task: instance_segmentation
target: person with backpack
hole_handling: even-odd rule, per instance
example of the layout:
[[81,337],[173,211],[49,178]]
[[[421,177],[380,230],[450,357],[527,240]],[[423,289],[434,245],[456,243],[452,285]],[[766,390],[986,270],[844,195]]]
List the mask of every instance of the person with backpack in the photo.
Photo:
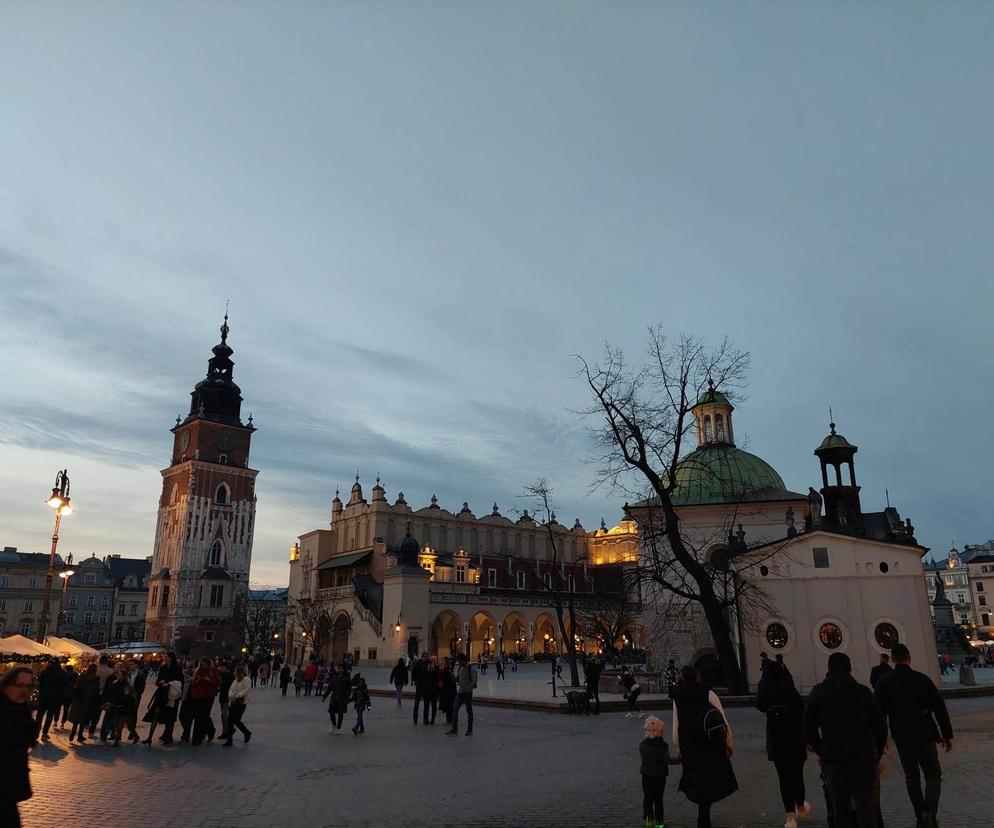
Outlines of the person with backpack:
[[450,730],[446,731],[446,735],[458,735],[458,716],[460,708],[465,706],[467,714],[467,729],[464,735],[471,735],[473,731],[473,711],[472,702],[473,692],[477,686],[477,673],[469,663],[467,656],[461,652],[457,658],[458,666],[456,674],[456,694],[452,718],[452,726]]
[[328,709],[331,722],[329,728],[329,734],[340,735],[344,716],[351,696],[351,685],[349,676],[344,663],[337,666],[336,672],[331,676],[322,700],[326,700],[330,695],[331,699]]
[[697,828],[712,828],[710,812],[713,804],[726,798],[738,789],[737,782],[730,760],[733,753],[733,737],[718,696],[699,681],[698,671],[693,666],[685,666],[681,672],[681,680],[672,690],[674,746],[682,760],[682,771],[679,789],[692,802],[698,805]]
[[811,811],[811,806],[805,798],[804,767],[807,757],[807,752],[803,731],[804,702],[779,662],[770,661],[759,682],[757,690],[757,708],[766,715],[766,747],[768,759],[774,764],[777,774],[786,817],[785,828],[797,828],[797,819],[807,817]]
[[368,691],[367,683],[360,673],[356,673],[352,680],[353,689],[351,694],[350,701],[354,704],[354,708],[356,713],[356,723],[352,730],[354,735],[364,734],[364,713],[367,709],[371,709],[370,695]]
[[670,757],[669,747],[665,740],[665,723],[655,716],[650,716],[645,720],[644,727],[645,739],[641,742],[639,748],[643,795],[643,817],[646,828],[664,828],[664,794],[670,765],[681,764],[680,757]]
[[879,783],[880,763],[887,739],[887,726],[869,687],[859,684],[851,675],[851,661],[845,653],[833,652],[828,660],[828,672],[824,681],[814,687],[809,696],[804,716],[804,734],[807,742],[819,757],[823,776],[831,797],[833,814],[837,824],[847,825],[850,808],[854,806],[858,828],[877,828],[879,807]]

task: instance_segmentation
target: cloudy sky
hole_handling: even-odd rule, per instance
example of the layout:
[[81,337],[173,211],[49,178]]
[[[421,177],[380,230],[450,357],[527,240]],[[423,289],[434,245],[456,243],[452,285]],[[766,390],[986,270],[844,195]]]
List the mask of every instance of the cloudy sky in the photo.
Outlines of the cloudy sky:
[[571,411],[586,402],[570,354],[597,354],[605,339],[639,353],[649,323],[718,339],[726,333],[754,355],[749,397],[736,412],[736,431],[798,491],[818,481],[813,449],[826,433],[830,403],[842,433],[857,444],[864,507],[882,507],[885,487],[924,543],[940,550],[994,536],[991,407],[994,139],[994,8],[985,4],[576,3],[6,3],[0,11],[0,372],[0,544],[45,551],[52,513],[41,502],[58,468],[69,467],[78,512],[63,524],[64,551],[150,555],[161,476],[170,454],[170,427],[201,377],[229,298],[236,378],[257,423],[252,462],[259,472],[253,582],[286,583],[286,550],[297,534],[326,524],[335,484],[382,476],[391,500],[400,488],[415,507],[435,493],[448,508],[520,507],[521,487],[541,475],[551,480],[562,519],[617,519],[621,496],[591,490],[584,425]]

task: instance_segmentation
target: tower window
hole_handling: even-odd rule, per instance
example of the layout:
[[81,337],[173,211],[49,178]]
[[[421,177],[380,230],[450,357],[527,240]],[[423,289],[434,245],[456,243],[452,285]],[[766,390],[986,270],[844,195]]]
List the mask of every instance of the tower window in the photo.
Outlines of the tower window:
[[210,550],[209,557],[209,566],[216,567],[221,565],[222,551],[222,545],[220,540],[215,540]]
[[522,590],[525,588],[525,573],[520,570],[516,572],[516,585],[517,589]]
[[226,484],[222,484],[217,487],[214,500],[217,505],[228,505],[230,502],[230,493]]
[[704,442],[709,443],[712,439],[712,421],[710,415],[705,415],[703,418],[703,426]]
[[815,568],[830,568],[828,549],[826,548],[813,548],[813,564]]
[[209,606],[215,608],[223,606],[223,599],[224,589],[223,585],[213,585],[211,588]]
[[725,442],[725,437],[724,420],[721,414],[715,414],[715,436],[717,441],[721,442]]

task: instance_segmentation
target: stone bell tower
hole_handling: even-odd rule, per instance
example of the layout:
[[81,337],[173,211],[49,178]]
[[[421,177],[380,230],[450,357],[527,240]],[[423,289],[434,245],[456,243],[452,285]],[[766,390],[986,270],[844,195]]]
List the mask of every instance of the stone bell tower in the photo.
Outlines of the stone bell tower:
[[194,646],[200,653],[232,651],[240,634],[231,625],[233,608],[247,593],[254,530],[256,470],[249,467],[250,442],[254,429],[251,415],[244,424],[239,416],[243,396],[233,379],[232,348],[226,343],[229,331],[227,312],[220,330],[221,339],[208,362],[207,376],[194,387],[189,414],[171,429],[174,436],[170,466],[162,471],[163,484],[159,504],[146,619],[147,639],[171,646],[180,644]]

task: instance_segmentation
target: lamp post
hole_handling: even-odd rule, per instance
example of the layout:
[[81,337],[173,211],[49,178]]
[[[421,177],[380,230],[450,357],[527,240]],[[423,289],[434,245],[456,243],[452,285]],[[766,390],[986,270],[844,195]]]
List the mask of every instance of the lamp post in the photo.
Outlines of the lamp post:
[[65,597],[69,578],[75,573],[71,567],[72,561],[72,556],[71,552],[67,558],[66,564],[67,568],[58,574],[62,581],[62,586],[60,592],[60,598],[55,627],[57,636],[63,619]]
[[62,516],[72,513],[69,494],[70,486],[67,470],[62,470],[56,476],[55,485],[47,502],[55,511],[55,522],[45,587],[43,595],[42,610],[37,641],[43,644],[47,634],[48,613],[54,575],[56,554],[59,537],[59,530]]

